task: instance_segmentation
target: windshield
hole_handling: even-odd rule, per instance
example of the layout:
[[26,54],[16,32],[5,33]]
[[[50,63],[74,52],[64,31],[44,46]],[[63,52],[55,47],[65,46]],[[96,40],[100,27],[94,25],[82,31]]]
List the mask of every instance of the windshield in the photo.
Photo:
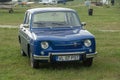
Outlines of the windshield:
[[46,27],[69,27],[80,26],[80,22],[77,16],[74,12],[41,12],[43,13],[38,13],[34,14],[33,19],[33,23],[32,21],[33,27],[33,28]]

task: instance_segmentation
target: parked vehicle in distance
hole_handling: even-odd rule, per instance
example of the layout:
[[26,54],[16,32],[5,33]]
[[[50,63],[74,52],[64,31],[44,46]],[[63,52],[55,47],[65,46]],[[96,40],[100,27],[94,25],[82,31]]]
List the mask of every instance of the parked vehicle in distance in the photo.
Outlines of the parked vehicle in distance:
[[9,2],[13,0],[11,0],[0,0],[0,2]]
[[89,32],[82,27],[86,24],[85,23],[81,23],[79,18],[75,10],[67,8],[64,8],[52,7],[50,8],[40,8],[30,9],[26,11],[25,16],[24,23],[20,25],[18,36],[20,45],[21,47],[21,54],[24,56],[28,56],[30,59],[31,67],[36,68],[40,67],[39,63],[59,62],[64,62],[77,61],[84,62],[82,63],[86,66],[91,66],[93,61],[93,59],[96,54],[96,48],[95,37]]

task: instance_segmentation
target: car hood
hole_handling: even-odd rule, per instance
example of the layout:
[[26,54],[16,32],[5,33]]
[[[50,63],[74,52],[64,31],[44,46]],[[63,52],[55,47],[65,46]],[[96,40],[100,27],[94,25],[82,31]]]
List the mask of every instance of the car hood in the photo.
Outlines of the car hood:
[[55,29],[51,29],[37,30],[33,30],[32,34],[33,34],[34,39],[41,40],[65,40],[63,41],[68,40],[74,40],[79,39],[90,38],[94,38],[94,37],[91,33],[86,30],[81,30],[83,29],[74,28],[76,29],[57,29],[59,30]]

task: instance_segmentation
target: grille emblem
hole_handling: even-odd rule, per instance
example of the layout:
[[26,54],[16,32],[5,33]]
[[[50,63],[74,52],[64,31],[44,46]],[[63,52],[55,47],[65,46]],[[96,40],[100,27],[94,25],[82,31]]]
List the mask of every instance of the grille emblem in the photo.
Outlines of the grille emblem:
[[77,43],[75,41],[74,43],[74,47],[77,47]]

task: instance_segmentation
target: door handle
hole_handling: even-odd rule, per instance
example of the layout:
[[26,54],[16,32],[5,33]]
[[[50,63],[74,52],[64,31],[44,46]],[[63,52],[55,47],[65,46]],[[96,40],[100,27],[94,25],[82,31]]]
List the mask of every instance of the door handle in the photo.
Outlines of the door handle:
[[27,31],[25,29],[22,31]]

